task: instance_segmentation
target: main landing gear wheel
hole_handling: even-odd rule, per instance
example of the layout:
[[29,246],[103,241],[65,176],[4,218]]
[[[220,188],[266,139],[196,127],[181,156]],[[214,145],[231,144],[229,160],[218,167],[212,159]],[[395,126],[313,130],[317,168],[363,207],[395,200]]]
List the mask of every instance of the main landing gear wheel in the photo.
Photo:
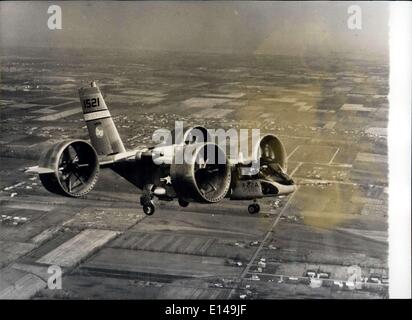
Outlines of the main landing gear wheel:
[[259,213],[260,209],[260,208],[259,204],[254,203],[254,204],[249,205],[248,208],[248,212],[251,214],[255,214]]
[[188,206],[189,204],[190,203],[182,199],[178,199],[178,202],[180,206],[184,208]]
[[143,210],[145,214],[149,216],[153,215],[153,214],[155,211],[155,206],[152,201],[149,202],[144,204],[143,206]]

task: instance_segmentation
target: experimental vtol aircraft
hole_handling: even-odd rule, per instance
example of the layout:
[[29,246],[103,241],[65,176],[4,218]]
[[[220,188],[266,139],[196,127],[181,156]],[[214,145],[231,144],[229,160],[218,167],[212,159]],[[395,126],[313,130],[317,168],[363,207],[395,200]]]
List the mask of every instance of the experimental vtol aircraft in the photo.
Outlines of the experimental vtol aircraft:
[[[244,175],[245,169],[251,169],[252,163],[228,158],[224,149],[212,141],[207,129],[201,126],[191,127],[184,131],[182,142],[175,139],[166,147],[145,147],[132,150],[126,150],[121,139],[102,95],[96,84],[92,81],[91,86],[79,89],[79,94],[85,120],[90,138],[90,143],[83,140],[71,140],[59,142],[52,146],[42,154],[38,166],[28,168],[25,172],[38,174],[43,185],[49,192],[71,197],[82,197],[91,191],[97,182],[100,169],[109,168],[143,191],[139,200],[145,214],[152,215],[155,210],[154,197],[167,201],[178,200],[180,206],[185,207],[191,202],[211,204],[226,198],[233,200],[250,200],[254,202],[248,206],[248,212],[252,215],[261,211],[257,199],[288,194],[294,192],[296,188],[294,181],[286,174],[286,153],[283,145],[279,139],[271,134],[263,136],[252,148],[255,159],[260,166]],[[174,158],[177,152],[192,147],[190,155],[192,161],[161,163],[157,160],[162,157]],[[193,139],[195,132],[203,134],[203,139]]]

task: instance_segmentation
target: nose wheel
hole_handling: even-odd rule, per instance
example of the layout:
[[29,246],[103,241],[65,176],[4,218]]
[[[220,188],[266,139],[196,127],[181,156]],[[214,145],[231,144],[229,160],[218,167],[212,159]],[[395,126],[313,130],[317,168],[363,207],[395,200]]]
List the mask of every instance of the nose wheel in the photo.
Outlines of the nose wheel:
[[255,214],[259,213],[260,209],[260,208],[259,204],[255,203],[248,205],[248,212],[251,214]]
[[155,206],[153,202],[154,201],[150,201],[144,204],[143,205],[143,210],[145,214],[149,216],[153,215],[153,214],[155,211]]
[[155,210],[155,206],[153,200],[153,194],[154,186],[152,185],[146,185],[144,189],[143,188],[143,193],[141,197],[140,198],[140,203],[142,206],[144,213],[149,216],[154,214]]
[[182,199],[178,199],[178,202],[180,206],[184,208],[188,206],[189,204],[190,203]]

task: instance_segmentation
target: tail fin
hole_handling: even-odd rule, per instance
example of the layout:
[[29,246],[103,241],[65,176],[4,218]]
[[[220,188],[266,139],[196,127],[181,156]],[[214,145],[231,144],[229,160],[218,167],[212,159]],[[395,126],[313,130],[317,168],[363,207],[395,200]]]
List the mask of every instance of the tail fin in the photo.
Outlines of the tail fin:
[[92,144],[98,155],[107,155],[121,153],[126,151],[114,123],[112,118],[101,93],[95,82],[91,82],[91,87],[86,87],[79,89],[79,95],[83,110],[84,117]]

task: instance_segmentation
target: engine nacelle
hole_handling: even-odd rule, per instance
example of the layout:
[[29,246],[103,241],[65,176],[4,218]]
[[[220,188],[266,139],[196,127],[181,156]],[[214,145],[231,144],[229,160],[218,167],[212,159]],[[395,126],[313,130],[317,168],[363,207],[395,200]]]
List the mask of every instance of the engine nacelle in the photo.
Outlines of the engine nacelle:
[[180,150],[176,150],[176,154],[183,153],[183,163],[177,159],[174,160],[170,168],[170,173],[173,187],[176,193],[179,198],[188,202],[215,203],[223,199],[226,195],[230,187],[231,179],[231,169],[224,151],[217,145],[213,143],[195,143],[195,144],[179,146]]
[[253,146],[253,160],[260,161],[260,165],[271,163],[277,163],[285,173],[287,170],[287,160],[286,151],[282,142],[275,136],[271,134],[267,134],[261,138],[259,142]]
[[273,196],[287,194],[294,192],[296,188],[292,179],[286,174],[287,162],[286,151],[281,141],[274,135],[269,134],[264,136],[253,146],[252,153],[252,163],[245,165],[240,164],[236,169],[238,175],[233,179],[230,197],[233,200],[248,200],[260,198],[267,196]]
[[51,169],[54,172],[38,174],[44,187],[50,192],[71,197],[79,197],[83,196],[92,190],[98,178],[99,168],[98,156],[94,148],[88,142],[81,140],[70,140],[56,143],[43,153],[39,162],[40,167]]

